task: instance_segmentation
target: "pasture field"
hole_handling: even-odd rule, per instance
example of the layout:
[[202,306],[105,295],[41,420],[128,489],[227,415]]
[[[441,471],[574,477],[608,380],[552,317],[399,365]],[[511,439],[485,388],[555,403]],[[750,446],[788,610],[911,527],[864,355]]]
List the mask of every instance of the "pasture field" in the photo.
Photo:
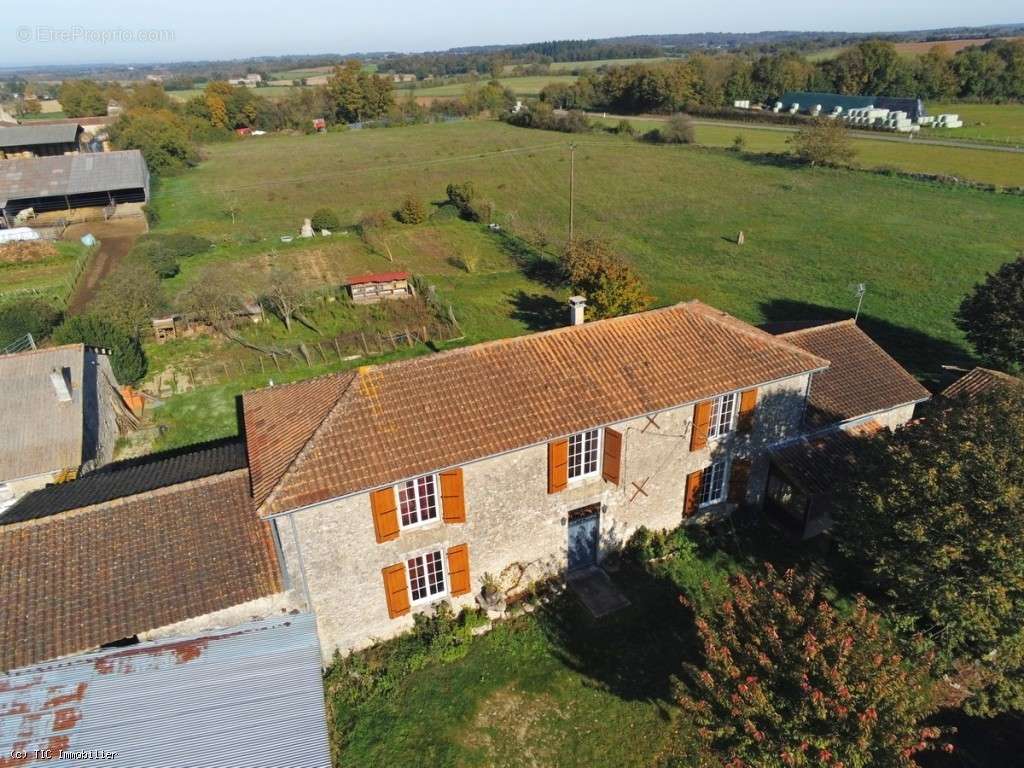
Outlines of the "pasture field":
[[1024,147],[1024,103],[988,104],[947,102],[926,104],[929,113],[934,115],[949,113],[959,114],[965,126],[958,129],[923,129],[923,136],[997,143]]
[[[550,69],[550,74],[566,74],[578,71],[597,69],[602,67],[627,66],[633,64],[663,62],[668,61],[671,57],[650,57],[646,58],[603,59],[605,60],[551,62]],[[506,65],[504,69],[504,75],[513,75],[516,65]]]
[[[993,38],[963,38],[961,39],[934,41],[910,42],[895,43],[895,47],[902,56],[919,56],[927,53],[936,47],[947,55],[952,55],[959,51],[972,46],[983,46]],[[1007,38],[1013,41],[1020,38]]]
[[[538,96],[542,88],[551,83],[558,82],[570,84],[576,81],[576,75],[557,75],[514,77],[500,77],[500,82],[511,89],[517,96],[534,97]],[[462,95],[469,83],[462,82],[439,85],[418,84],[414,87],[407,87],[396,86],[396,91],[413,90],[417,95],[454,97]],[[487,78],[482,78],[475,83],[482,85],[487,82]]]
[[[950,56],[965,48],[973,46],[982,46],[993,38],[964,38],[952,40],[912,42],[898,42],[893,44],[900,55],[906,58],[916,57],[927,53],[934,48],[938,48]],[[838,46],[824,49],[805,55],[806,59],[811,62],[819,62],[833,59],[848,48],[845,46]]]
[[[253,89],[258,94],[270,99],[280,98],[289,94],[295,86],[287,85],[272,85]],[[201,86],[196,88],[173,91],[167,91],[168,95],[177,101],[184,102],[189,100],[195,96],[201,95],[205,92]]]
[[[847,316],[854,306],[853,284],[868,282],[863,320],[880,341],[924,379],[937,380],[943,363],[968,363],[968,352],[951,316],[964,293],[988,272],[1014,257],[1024,239],[1024,199],[844,170],[794,167],[701,147],[651,146],[617,136],[576,136],[577,225],[581,233],[608,238],[642,273],[657,305],[696,297],[750,321]],[[279,234],[296,232],[303,218],[320,205],[332,206],[349,228],[368,212],[394,210],[408,193],[429,201],[442,200],[448,182],[471,180],[484,198],[494,201],[498,221],[543,253],[557,254],[566,239],[569,136],[515,128],[497,122],[468,122],[318,135],[269,137],[259,142],[231,142],[207,147],[209,159],[191,172],[165,180],[154,199],[162,230],[192,231],[215,239],[219,248],[184,264],[177,284],[195,280],[200,268],[233,261],[284,258]],[[564,288],[522,268],[522,244],[480,226],[456,220],[393,229],[393,262],[367,250],[354,233],[291,246],[296,258],[308,248],[328,253],[340,272],[409,267],[430,279],[464,322],[468,341],[522,332],[562,322]],[[219,211],[224,194],[239,195],[243,211],[237,225]],[[476,250],[481,265],[471,274],[453,264],[464,252]],[[742,249],[732,241],[741,229],[747,236]]]
[[[271,81],[276,81],[283,80],[287,81],[329,74],[333,71],[334,65],[317,67],[301,68],[271,72],[269,74]],[[364,63],[363,70],[369,72],[377,72],[377,65],[374,63]]]
[[[950,175],[1002,186],[1018,186],[1024,184],[1024,154],[1019,154],[977,149],[938,146],[918,143],[908,140],[902,142],[884,141],[853,131],[857,154],[854,164],[866,169],[885,167],[912,172]],[[729,126],[698,123],[696,130],[698,143],[714,147],[730,147],[737,135],[744,137],[746,152],[779,153],[789,151],[787,141],[795,130],[779,130],[779,126],[761,127],[746,125]],[[663,120],[656,118],[628,118],[637,131],[645,132],[663,125]],[[595,117],[595,122],[605,125],[616,125],[620,119]]]

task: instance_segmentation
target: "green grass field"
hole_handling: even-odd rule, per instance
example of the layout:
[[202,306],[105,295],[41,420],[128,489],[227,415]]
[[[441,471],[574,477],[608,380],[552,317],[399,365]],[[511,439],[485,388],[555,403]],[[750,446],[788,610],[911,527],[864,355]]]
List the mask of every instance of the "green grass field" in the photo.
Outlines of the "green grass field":
[[[552,62],[550,66],[550,73],[554,74],[596,69],[603,67],[620,66],[628,66],[633,64],[663,62],[668,61],[669,57],[653,57],[649,58],[619,59],[611,59],[571,62]],[[516,65],[506,65],[503,74],[508,75],[513,74]]]
[[[287,95],[292,92],[295,86],[287,85],[272,85],[253,89],[254,93],[269,99],[273,99],[280,98]],[[195,96],[204,94],[204,91],[202,87],[189,89],[172,91],[167,92],[169,96],[177,101],[182,102],[188,101]]]
[[[964,362],[967,351],[951,317],[962,295],[988,271],[1013,258],[1024,240],[1024,202],[1021,198],[950,188],[853,171],[784,167],[724,152],[692,147],[651,146],[618,137],[594,135],[577,140],[577,227],[580,232],[607,238],[639,268],[659,305],[697,297],[751,321],[851,313],[854,283],[867,282],[866,321],[884,344],[921,375],[935,380],[943,363]],[[469,122],[219,144],[207,148],[209,159],[192,172],[165,180],[154,199],[163,230],[179,229],[209,236],[222,243],[204,261],[251,259],[269,251],[286,253],[277,236],[294,232],[318,205],[334,206],[344,222],[354,223],[369,211],[395,209],[408,192],[430,201],[442,199],[447,182],[469,180],[496,205],[499,221],[551,253],[564,242],[567,223],[568,139],[565,135],[518,129],[494,122]],[[429,277],[455,306],[471,340],[522,332],[562,320],[561,291],[531,277],[516,265],[507,241],[477,225],[452,222],[396,230],[394,264],[367,251],[352,234],[293,247],[297,259],[326,260],[342,273],[407,266]],[[467,248],[479,251],[482,267],[468,275],[449,262]],[[227,194],[240,195],[243,213],[234,227],[218,202]],[[179,283],[193,279],[200,262],[185,262]],[[732,241],[742,229],[747,243],[740,249]],[[727,144],[736,131],[728,129],[720,138]]]
[[921,135],[1024,146],[1024,104],[982,104],[950,102],[946,103],[927,103],[928,114],[936,115],[946,113],[959,114],[965,126],[958,129],[924,129]]
[[[550,75],[548,76],[509,77],[501,77],[500,82],[511,89],[517,96],[534,97],[538,96],[543,87],[551,83],[559,82],[569,84],[575,82],[577,76],[571,75]],[[469,84],[462,82],[439,85],[419,84],[414,87],[399,87],[395,89],[399,92],[413,90],[417,96],[427,96],[450,97],[461,96]],[[482,79],[476,82],[481,85],[486,83],[487,79]]]
[[[1024,184],[1024,155],[980,149],[935,146],[913,142],[909,139],[899,142],[879,140],[854,130],[851,134],[856,143],[857,154],[854,163],[863,168],[889,167],[912,172],[950,175],[1002,186],[1018,186]],[[737,135],[743,136],[747,152],[776,153],[789,151],[787,140],[793,131],[744,125],[730,126],[697,124],[697,141],[704,146],[729,147]],[[629,118],[630,122],[636,130],[644,132],[660,127],[665,121],[651,118]],[[595,122],[604,125],[616,125],[620,119],[596,117]]]

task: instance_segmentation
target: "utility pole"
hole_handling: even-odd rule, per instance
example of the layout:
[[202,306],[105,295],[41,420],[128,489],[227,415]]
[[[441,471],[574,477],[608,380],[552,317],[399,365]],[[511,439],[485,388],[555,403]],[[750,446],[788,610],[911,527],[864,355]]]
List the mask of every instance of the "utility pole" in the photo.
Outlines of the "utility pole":
[[569,199],[569,242],[572,243],[574,239],[574,161],[576,145],[574,142],[569,144],[570,154],[570,176]]

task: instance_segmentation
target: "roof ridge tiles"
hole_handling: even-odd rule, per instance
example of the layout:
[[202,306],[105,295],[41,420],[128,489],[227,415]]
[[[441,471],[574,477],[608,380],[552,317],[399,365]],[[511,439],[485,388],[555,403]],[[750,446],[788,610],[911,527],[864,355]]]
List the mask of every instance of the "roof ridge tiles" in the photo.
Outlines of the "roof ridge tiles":
[[833,321],[796,329],[779,333],[773,335],[777,338],[786,338],[822,330],[828,328],[832,328],[853,325],[863,332],[854,318],[847,318],[841,320]]

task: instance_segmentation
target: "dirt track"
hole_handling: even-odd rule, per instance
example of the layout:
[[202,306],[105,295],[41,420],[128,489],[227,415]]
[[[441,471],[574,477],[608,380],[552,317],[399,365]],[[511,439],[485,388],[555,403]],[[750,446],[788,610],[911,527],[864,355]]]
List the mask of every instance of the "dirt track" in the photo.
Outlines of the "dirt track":
[[93,222],[70,225],[65,233],[64,240],[76,240],[88,233],[92,233],[100,242],[100,249],[91,260],[79,280],[74,293],[69,300],[66,312],[69,316],[82,313],[95,294],[102,282],[109,276],[131,248],[138,236],[147,230],[145,219],[139,218],[131,218],[104,222]]

